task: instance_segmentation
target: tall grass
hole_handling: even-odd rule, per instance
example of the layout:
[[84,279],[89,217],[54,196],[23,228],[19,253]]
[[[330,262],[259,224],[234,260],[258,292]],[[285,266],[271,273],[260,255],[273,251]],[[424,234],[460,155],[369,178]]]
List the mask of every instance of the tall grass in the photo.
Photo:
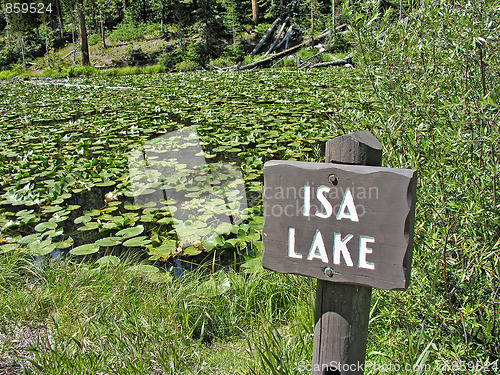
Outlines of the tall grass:
[[[239,338],[243,340],[236,352],[242,353],[245,338],[250,338],[262,323],[279,326],[292,322],[311,302],[311,283],[299,277],[287,279],[266,271],[247,274],[221,272],[210,275],[192,273],[186,278],[169,281],[154,279],[128,271],[133,259],[125,259],[116,266],[100,266],[96,264],[76,263],[66,260],[59,264],[37,263],[20,253],[0,256],[1,267],[0,290],[0,324],[6,337],[14,337],[15,327],[32,327],[36,323],[47,328],[34,336],[24,355],[30,362],[26,373],[44,373],[50,368],[50,374],[79,374],[92,373],[141,374],[156,373],[179,374],[214,373],[213,368],[234,367],[234,363],[214,363],[209,359],[211,344]],[[8,338],[3,344],[4,350],[15,349],[17,344]],[[250,365],[244,360],[236,364],[240,371],[247,371]],[[298,284],[305,285],[297,291]]]
[[[416,362],[423,350],[427,349],[430,362],[442,360],[443,356],[462,361],[490,363],[500,359],[499,249],[500,237],[498,222],[500,207],[498,191],[499,173],[498,145],[500,130],[499,124],[498,79],[500,75],[500,5],[499,1],[471,2],[428,1],[424,0],[402,9],[401,13],[391,10],[381,13],[378,2],[362,3],[351,18],[351,30],[357,45],[357,59],[361,61],[360,67],[371,87],[373,97],[368,116],[359,120],[378,137],[385,146],[383,165],[419,169],[419,179],[414,258],[413,286],[404,294],[376,291],[381,298],[376,311],[384,319],[378,319],[371,324],[373,350],[384,354],[379,360]],[[415,353],[414,332],[421,327],[418,349]],[[394,336],[394,325],[399,326],[400,338]],[[398,351],[396,341],[405,344]],[[386,333],[390,326],[393,332]]]

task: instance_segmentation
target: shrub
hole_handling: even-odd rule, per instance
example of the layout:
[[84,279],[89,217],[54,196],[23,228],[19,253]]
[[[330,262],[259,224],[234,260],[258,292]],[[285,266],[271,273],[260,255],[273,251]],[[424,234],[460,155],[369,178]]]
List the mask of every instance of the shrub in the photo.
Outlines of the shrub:
[[149,59],[148,55],[139,47],[135,48],[131,45],[129,45],[123,50],[122,55],[124,57],[126,64],[131,66],[142,65]]
[[220,68],[233,66],[236,65],[236,62],[230,58],[226,57],[220,57],[216,59],[211,61],[211,65],[215,66]]
[[91,76],[96,75],[98,71],[99,70],[92,66],[74,66],[76,67],[71,67],[67,72],[67,76],[71,77],[80,76]]
[[155,24],[146,24],[142,23],[138,24],[123,22],[117,26],[115,30],[111,33],[109,37],[110,41],[115,43],[119,41],[125,41],[140,40],[146,35],[152,34],[159,30],[159,26]]
[[315,49],[309,49],[303,48],[297,52],[296,55],[297,56],[301,58],[301,59],[305,61],[306,60],[318,53],[319,52]]
[[328,46],[326,47],[332,52],[343,52],[347,51],[350,47],[350,44],[343,33],[336,33],[331,39]]
[[89,36],[88,37],[88,44],[91,45],[95,45],[101,41],[101,36],[98,34],[93,34]]
[[222,56],[223,57],[235,62],[239,62],[243,60],[246,54],[243,46],[240,42],[235,44],[229,45],[224,49]]
[[162,65],[166,71],[174,70],[177,64],[181,62],[182,60],[181,56],[180,55],[180,50],[175,50],[172,52],[165,52],[159,56],[158,60],[158,64]]
[[183,61],[177,64],[176,65],[176,70],[179,72],[193,71],[197,70],[200,66],[197,62],[193,61]]

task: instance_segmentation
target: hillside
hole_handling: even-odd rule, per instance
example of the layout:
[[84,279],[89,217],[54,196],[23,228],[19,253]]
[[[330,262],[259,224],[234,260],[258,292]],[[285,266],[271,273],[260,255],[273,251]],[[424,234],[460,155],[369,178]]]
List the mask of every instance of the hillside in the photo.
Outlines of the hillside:
[[[152,7],[147,13],[136,11],[133,4],[123,9],[120,4],[114,4],[113,12],[91,4],[77,10],[68,7],[62,18],[51,13],[49,18],[27,13],[27,19],[19,19],[18,14],[4,12],[0,17],[0,70],[10,70],[11,75],[39,75],[60,76],[82,74],[78,66],[94,67],[100,69],[110,68],[156,66],[153,71],[178,71],[225,68],[231,66],[248,64],[273,55],[303,43],[310,52],[301,51],[300,60],[282,59],[277,66],[293,66],[321,52],[312,62],[328,62],[345,56],[350,45],[341,30],[328,34],[334,22],[338,27],[346,18],[337,10],[335,19],[329,15],[330,5],[317,3],[310,15],[308,8],[295,0],[280,6],[265,3],[258,5],[262,15],[252,20],[248,11],[251,7],[247,2],[213,1],[209,10],[201,2],[163,3],[160,20]],[[79,22],[75,23],[77,14],[83,17],[78,16]],[[101,15],[96,19],[96,10]],[[28,32],[35,27],[35,33]],[[88,68],[82,72],[90,72]]]

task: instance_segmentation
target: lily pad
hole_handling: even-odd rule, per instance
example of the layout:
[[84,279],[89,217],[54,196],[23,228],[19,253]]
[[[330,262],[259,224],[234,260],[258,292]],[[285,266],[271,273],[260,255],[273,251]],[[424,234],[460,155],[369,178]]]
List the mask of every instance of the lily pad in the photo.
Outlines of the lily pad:
[[101,183],[96,183],[95,186],[100,187],[106,187],[113,186],[117,183],[115,181],[109,180],[108,181],[100,182]]
[[79,246],[71,250],[70,249],[70,254],[79,256],[84,255],[89,255],[95,253],[99,251],[99,244],[93,243],[89,244],[87,244]]
[[177,241],[175,240],[168,240],[162,244],[158,247],[154,248],[150,248],[149,252],[148,253],[153,257],[149,258],[152,260],[156,260],[160,258],[168,258],[173,255],[177,252]]
[[144,227],[142,225],[138,225],[138,226],[126,228],[121,230],[116,233],[116,236],[119,236],[125,239],[137,236],[143,232],[144,231]]
[[57,205],[55,206],[50,206],[46,207],[43,209],[43,213],[53,213],[62,210],[62,207]]
[[72,237],[68,237],[66,240],[59,242],[55,244],[56,248],[63,249],[70,247],[73,245],[74,241]]
[[20,244],[28,244],[35,241],[40,238],[42,237],[42,235],[38,233],[34,233],[36,234],[31,234],[23,237],[18,240],[17,242]]
[[91,221],[93,219],[89,216],[83,215],[84,216],[77,217],[74,221],[75,224],[86,223]]
[[99,245],[99,246],[108,247],[116,246],[122,243],[122,238],[114,237],[107,237],[97,240],[95,243]]
[[123,243],[123,246],[130,247],[142,247],[147,245],[151,243],[151,239],[150,241],[147,236],[140,236],[138,237],[130,238]]
[[47,240],[43,241],[37,241],[32,243],[28,246],[31,254],[35,256],[41,256],[46,255],[52,252],[56,247],[56,245],[51,242],[51,238]]
[[183,255],[192,256],[194,256],[199,254],[203,251],[198,247],[192,246],[190,246],[185,249],[183,249]]
[[46,230],[54,229],[57,227],[57,223],[51,222],[43,222],[41,223],[40,223],[35,226],[35,230],[38,232],[42,232]]
[[6,253],[17,249],[20,248],[19,244],[15,243],[9,243],[11,244],[6,244],[0,245],[0,254]]

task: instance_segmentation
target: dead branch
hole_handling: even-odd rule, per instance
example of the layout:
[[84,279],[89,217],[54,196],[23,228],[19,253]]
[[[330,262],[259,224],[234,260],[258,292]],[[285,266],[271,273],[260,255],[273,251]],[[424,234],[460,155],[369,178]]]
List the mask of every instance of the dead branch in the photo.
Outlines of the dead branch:
[[257,67],[261,67],[266,66],[273,61],[281,58],[288,55],[292,54],[297,51],[301,49],[304,45],[305,44],[301,43],[284,51],[280,52],[262,60],[258,61],[239,67],[239,68],[235,67],[234,66],[235,70],[246,70],[251,69]]
[[283,23],[278,32],[275,39],[268,50],[265,54],[264,57],[266,57],[269,53],[273,51],[274,48],[278,42],[290,18],[289,16],[288,16]]
[[311,68],[318,68],[335,66],[352,65],[352,59],[353,55],[351,52],[350,54],[342,59],[328,62],[323,62],[314,64],[309,67]]
[[278,17],[269,28],[259,42],[251,53],[250,55],[251,57],[255,56],[255,55],[265,43],[272,33],[280,21],[282,17]]

